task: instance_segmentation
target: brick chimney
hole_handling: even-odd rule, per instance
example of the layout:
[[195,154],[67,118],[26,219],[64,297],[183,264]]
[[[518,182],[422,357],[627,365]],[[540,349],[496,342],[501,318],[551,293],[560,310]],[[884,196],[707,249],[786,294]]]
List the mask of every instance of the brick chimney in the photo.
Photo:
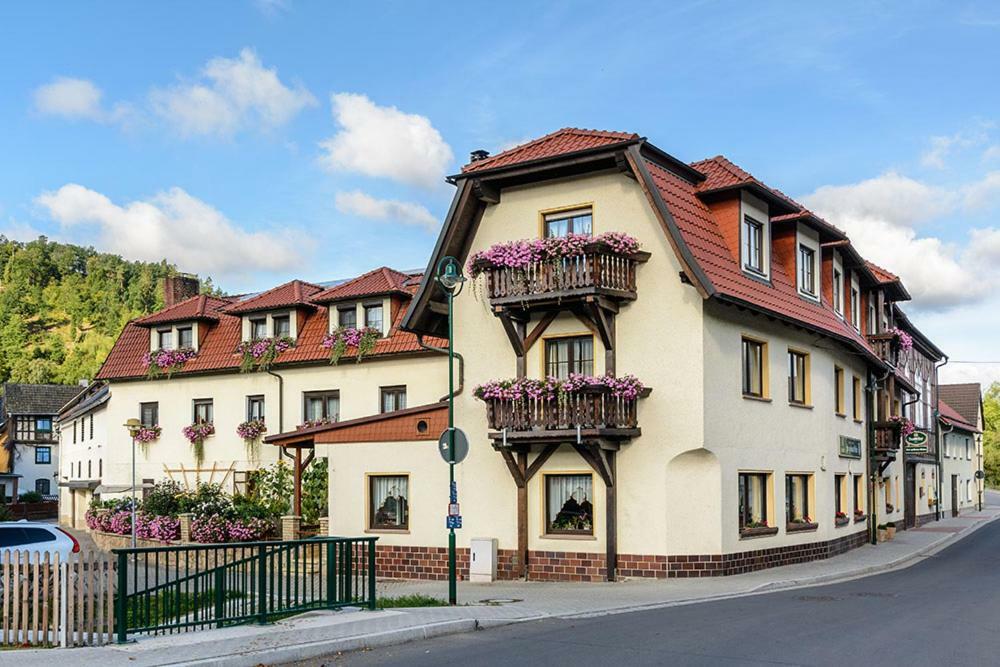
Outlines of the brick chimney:
[[199,293],[200,285],[199,279],[194,276],[186,274],[177,274],[177,275],[165,277],[163,286],[164,296],[164,307],[168,308],[184,300],[197,295]]

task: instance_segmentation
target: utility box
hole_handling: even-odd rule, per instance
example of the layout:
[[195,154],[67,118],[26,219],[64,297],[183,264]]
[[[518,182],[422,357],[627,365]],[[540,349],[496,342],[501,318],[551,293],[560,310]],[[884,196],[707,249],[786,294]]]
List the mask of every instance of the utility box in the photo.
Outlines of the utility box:
[[497,538],[471,538],[470,543],[470,558],[469,581],[475,583],[485,583],[492,582],[496,579],[497,571],[497,562],[498,542]]

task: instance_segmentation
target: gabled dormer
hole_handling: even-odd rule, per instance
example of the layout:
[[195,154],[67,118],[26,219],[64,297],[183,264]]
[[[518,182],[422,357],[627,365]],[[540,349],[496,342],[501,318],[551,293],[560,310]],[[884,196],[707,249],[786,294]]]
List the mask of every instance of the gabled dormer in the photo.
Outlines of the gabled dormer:
[[353,329],[370,328],[380,331],[382,337],[389,336],[392,325],[401,309],[407,307],[412,293],[405,288],[415,279],[419,281],[419,276],[412,276],[387,267],[380,267],[361,276],[317,293],[311,298],[314,303],[327,305],[329,310],[328,331],[332,333],[339,328],[349,328]]
[[293,280],[275,288],[245,298],[226,309],[225,313],[241,317],[241,342],[247,342],[255,340],[285,338],[297,339],[308,313],[317,307],[311,298],[324,290],[321,286],[299,280]]
[[231,303],[227,300],[206,295],[199,295],[184,300],[156,313],[136,320],[135,324],[149,330],[149,352],[156,352],[162,350],[199,350],[209,328],[219,320],[218,311]]

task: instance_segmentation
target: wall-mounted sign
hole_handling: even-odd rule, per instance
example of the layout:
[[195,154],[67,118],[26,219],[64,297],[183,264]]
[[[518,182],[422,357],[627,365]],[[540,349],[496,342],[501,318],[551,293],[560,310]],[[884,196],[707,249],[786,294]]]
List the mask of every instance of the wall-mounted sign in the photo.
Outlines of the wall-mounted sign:
[[977,480],[981,480],[985,478],[985,474],[983,470],[977,470],[975,473],[975,477]]
[[908,448],[911,447],[925,446],[928,441],[928,433],[921,431],[915,431],[906,436],[905,441]]
[[839,456],[845,458],[860,459],[862,456],[862,444],[860,439],[852,438],[844,436],[840,436]]

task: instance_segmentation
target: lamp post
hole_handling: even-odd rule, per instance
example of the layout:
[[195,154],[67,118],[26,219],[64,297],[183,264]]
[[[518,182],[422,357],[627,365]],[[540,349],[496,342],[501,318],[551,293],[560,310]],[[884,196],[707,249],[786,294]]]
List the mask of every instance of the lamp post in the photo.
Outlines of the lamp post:
[[[462,290],[466,279],[461,272],[461,266],[457,259],[449,255],[440,260],[437,266],[436,279],[438,283],[446,293],[448,298],[448,342],[449,376],[448,422],[449,444],[448,458],[449,466],[449,503],[457,503],[457,496],[454,491],[455,487],[455,435],[454,412],[454,328],[453,306],[454,299]],[[457,605],[456,554],[456,540],[454,523],[450,523],[449,529],[448,575],[449,579],[449,605]]]
[[140,420],[133,418],[129,418],[124,425],[128,432],[132,440],[131,463],[131,545],[134,550],[137,546],[136,537],[136,438],[142,426]]

